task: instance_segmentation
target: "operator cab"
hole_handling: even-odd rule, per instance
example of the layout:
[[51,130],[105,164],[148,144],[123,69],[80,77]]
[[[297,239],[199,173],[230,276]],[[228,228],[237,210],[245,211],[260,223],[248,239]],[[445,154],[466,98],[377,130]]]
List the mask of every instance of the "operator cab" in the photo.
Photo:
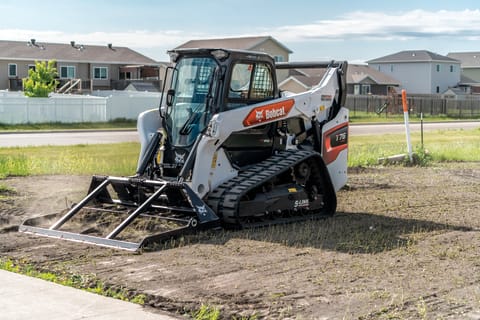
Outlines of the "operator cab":
[[[166,76],[171,75],[170,88],[166,92],[165,106],[162,112],[163,126],[166,130],[167,136],[164,147],[163,162],[164,175],[171,176],[177,176],[191,151],[197,138],[206,128],[211,118],[215,114],[273,99],[280,96],[277,86],[273,58],[266,54],[244,51],[217,49],[181,49],[169,51],[171,58],[175,65]],[[231,158],[233,164],[240,167],[257,162],[262,158],[266,158],[272,154],[274,128],[272,124],[255,128],[232,134],[222,146]]]

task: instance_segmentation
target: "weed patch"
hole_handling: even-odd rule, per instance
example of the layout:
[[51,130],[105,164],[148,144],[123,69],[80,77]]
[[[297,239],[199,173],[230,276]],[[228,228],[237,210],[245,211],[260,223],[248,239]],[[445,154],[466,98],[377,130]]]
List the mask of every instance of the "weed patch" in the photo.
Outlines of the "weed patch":
[[193,313],[192,315],[195,320],[216,320],[220,319],[220,311],[218,308],[202,304],[199,310],[194,312]]
[[0,185],[0,200],[9,198],[10,196],[15,194],[16,192],[16,190],[15,189],[5,185],[1,184]]

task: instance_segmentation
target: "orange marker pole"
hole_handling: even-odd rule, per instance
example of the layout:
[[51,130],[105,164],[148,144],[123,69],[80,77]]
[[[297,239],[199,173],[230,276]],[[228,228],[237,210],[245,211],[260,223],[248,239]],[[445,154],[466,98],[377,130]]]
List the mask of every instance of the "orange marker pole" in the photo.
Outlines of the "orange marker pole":
[[412,149],[410,137],[409,120],[408,106],[407,101],[406,90],[402,88],[402,102],[404,114],[405,131],[406,133],[407,148],[410,162],[414,161],[413,160],[412,155]]

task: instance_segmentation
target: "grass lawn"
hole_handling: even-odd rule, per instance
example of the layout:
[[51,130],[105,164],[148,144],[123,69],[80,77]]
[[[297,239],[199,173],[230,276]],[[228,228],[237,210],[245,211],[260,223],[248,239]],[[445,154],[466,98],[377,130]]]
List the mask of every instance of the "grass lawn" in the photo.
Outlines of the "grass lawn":
[[[62,174],[85,175],[97,174],[120,175],[134,175],[136,167],[140,148],[139,143],[120,143],[116,144],[57,146],[0,148],[0,177],[51,174]],[[480,129],[474,130],[456,130],[428,132],[424,134],[424,147],[427,151],[429,158],[433,161],[441,162],[448,161],[480,161]],[[381,136],[358,136],[350,137],[349,146],[349,158],[348,163],[349,167],[376,165],[379,158],[406,152],[405,136],[401,134],[389,134]],[[415,152],[420,150],[420,133],[412,133],[412,142]]]

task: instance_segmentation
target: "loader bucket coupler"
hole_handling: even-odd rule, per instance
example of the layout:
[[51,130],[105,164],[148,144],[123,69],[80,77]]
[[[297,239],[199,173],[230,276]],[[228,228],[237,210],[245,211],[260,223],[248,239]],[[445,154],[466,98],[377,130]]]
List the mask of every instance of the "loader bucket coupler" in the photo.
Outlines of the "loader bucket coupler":
[[135,177],[131,178],[100,176],[93,176],[87,196],[62,216],[53,214],[27,219],[19,226],[19,231],[39,235],[134,251],[142,247],[169,239],[176,236],[214,227],[219,226],[219,218],[193,191],[186,183],[181,182],[148,180]]

